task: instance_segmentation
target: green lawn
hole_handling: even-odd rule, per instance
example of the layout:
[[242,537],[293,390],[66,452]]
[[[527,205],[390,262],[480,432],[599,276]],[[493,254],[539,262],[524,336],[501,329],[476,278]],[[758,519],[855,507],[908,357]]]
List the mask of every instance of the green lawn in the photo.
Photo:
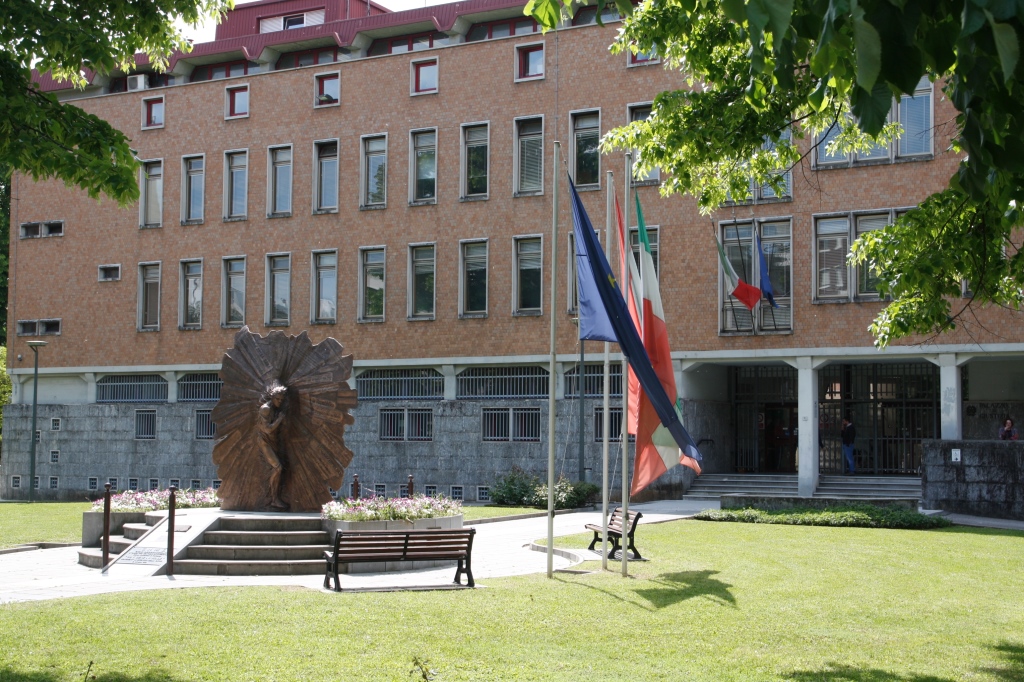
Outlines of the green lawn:
[[6,502],[0,505],[0,549],[33,542],[81,542],[82,534],[82,512],[90,510],[92,504],[85,502],[36,502],[32,503]]
[[[629,580],[610,572],[481,580],[486,587],[472,591],[337,594],[294,588],[220,588],[155,591],[0,606],[0,680],[46,682],[82,680],[90,661],[99,682],[182,682],[198,680],[423,680],[409,674],[416,660],[427,660],[439,680],[635,680],[929,682],[1024,680],[1024,533],[959,528],[915,531],[715,523],[682,521],[641,527],[637,543],[650,561],[631,564]],[[589,537],[559,538],[561,546],[584,546]]]

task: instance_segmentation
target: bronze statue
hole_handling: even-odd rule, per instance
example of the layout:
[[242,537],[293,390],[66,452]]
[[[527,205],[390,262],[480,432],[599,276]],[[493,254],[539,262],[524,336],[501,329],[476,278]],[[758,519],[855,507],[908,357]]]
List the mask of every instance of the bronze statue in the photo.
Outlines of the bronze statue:
[[329,338],[314,346],[305,332],[295,337],[276,330],[263,337],[245,327],[235,336],[235,347],[225,353],[220,374],[223,383],[220,400],[211,416],[218,429],[212,457],[222,482],[219,493],[223,510],[314,512],[331,499],[330,488],[341,489],[345,467],[351,463],[352,453],[344,444],[344,428],[355,421],[349,411],[357,405],[356,392],[348,386],[353,360],[336,340]]

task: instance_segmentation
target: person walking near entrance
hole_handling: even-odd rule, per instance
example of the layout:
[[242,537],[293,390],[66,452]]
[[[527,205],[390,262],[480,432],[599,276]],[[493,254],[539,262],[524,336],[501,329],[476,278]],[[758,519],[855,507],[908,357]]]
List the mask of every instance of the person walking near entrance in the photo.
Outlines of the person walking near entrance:
[[1003,425],[999,430],[999,440],[1018,440],[1018,433],[1014,426],[1014,422],[1012,418],[1007,417]]
[[856,435],[855,429],[851,417],[847,417],[842,420],[841,440],[842,442],[842,448],[848,471],[847,475],[855,475],[854,443]]

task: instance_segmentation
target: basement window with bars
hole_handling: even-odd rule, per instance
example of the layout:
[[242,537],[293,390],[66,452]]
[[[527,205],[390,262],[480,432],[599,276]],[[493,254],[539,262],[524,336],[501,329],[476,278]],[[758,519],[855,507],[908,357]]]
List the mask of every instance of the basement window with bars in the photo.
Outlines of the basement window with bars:
[[129,478],[128,483],[128,489],[132,491],[138,490],[139,484],[137,478]]
[[[610,419],[609,442],[621,442],[622,424],[622,415],[623,411],[621,407],[609,407]],[[599,443],[603,442],[604,414],[603,407],[598,406],[594,408],[594,442]],[[629,442],[635,442],[635,435],[629,434]]]
[[98,489],[98,477],[89,477],[87,485],[89,491],[94,491]]
[[110,484],[112,490],[118,490],[118,478],[114,477],[108,479],[108,483]]
[[199,479],[190,479],[190,489],[194,490],[198,490],[202,488],[202,481]]
[[386,497],[386,484],[376,484],[374,487],[374,495],[378,497]]
[[[584,381],[583,386],[585,398],[603,398],[604,363],[584,363]],[[622,370],[621,363],[612,363],[609,369],[609,395],[613,398],[622,398]],[[579,398],[579,364],[564,373],[565,385],[565,397],[571,399]]]
[[177,380],[179,402],[217,402],[220,397],[222,382],[217,373],[191,373],[183,376]]
[[148,490],[154,491],[159,489],[159,479],[151,478],[148,483]]
[[450,487],[450,499],[462,501],[463,499],[463,486],[454,486],[454,485]]
[[216,426],[211,417],[213,410],[197,410],[195,424],[195,438],[198,440],[210,440],[214,439],[216,432]]
[[541,408],[483,408],[482,438],[486,442],[540,442]]
[[97,381],[97,403],[117,403],[121,402],[134,403],[162,403],[167,401],[168,391],[167,381],[159,375],[108,375]]
[[59,463],[60,455],[60,450],[50,450],[50,463],[55,464]]
[[356,389],[360,400],[441,400],[444,396],[444,377],[434,369],[377,369],[365,371],[356,378]]
[[457,375],[456,399],[504,399],[527,398],[547,398],[549,388],[549,374],[546,369],[534,366],[474,367],[465,369]]
[[437,485],[424,485],[424,495],[428,497],[436,497],[438,493],[437,492]]
[[156,440],[156,410],[136,410],[135,415],[135,438],[138,440]]
[[388,408],[379,410],[379,441],[433,441],[433,409],[405,408]]

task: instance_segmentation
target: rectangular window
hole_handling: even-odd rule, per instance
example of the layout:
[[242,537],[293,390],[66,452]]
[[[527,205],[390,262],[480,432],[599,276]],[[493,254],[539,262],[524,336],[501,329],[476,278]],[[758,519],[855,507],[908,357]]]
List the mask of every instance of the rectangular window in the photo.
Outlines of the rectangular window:
[[89,491],[94,491],[98,489],[98,477],[89,477],[87,485]]
[[160,317],[159,313],[160,301],[160,272],[161,268],[159,264],[141,264],[140,269],[140,315],[139,328],[146,330],[159,330]]
[[156,437],[156,410],[135,410],[135,438],[141,440],[154,440]]
[[40,478],[39,476],[35,476],[33,480],[33,488],[37,490],[40,488]]
[[50,463],[55,464],[59,463],[60,454],[60,450],[50,450]]
[[900,99],[897,110],[898,120],[903,128],[903,133],[898,142],[898,156],[905,157],[928,155],[932,154],[932,138],[933,134],[932,113],[932,85],[925,76],[919,83],[912,98],[905,96]]
[[[657,226],[647,226],[646,229],[648,240],[648,244],[651,253],[655,274],[659,273],[659,247],[660,231]],[[638,228],[631,228],[629,234],[631,250],[638,268],[640,267],[640,252],[641,246]]]
[[[730,264],[739,278],[752,286],[757,286],[758,282],[753,277],[754,267],[752,245],[752,225],[747,223],[743,224],[723,226],[721,236],[723,249]],[[727,331],[752,331],[754,318],[751,311],[738,299],[732,296],[732,290],[729,285],[729,280],[725,278],[724,268],[719,267],[722,278],[720,288],[722,295],[722,330]]]
[[337,318],[337,252],[332,252],[314,253],[315,306],[314,323],[335,323]]
[[183,162],[184,185],[183,198],[183,222],[199,222],[203,220],[204,214],[204,192],[205,182],[203,157],[184,157]]
[[247,159],[248,155],[246,151],[230,152],[226,154],[226,172],[225,176],[226,190],[225,202],[226,206],[225,217],[229,219],[244,219],[247,214]]
[[540,408],[483,408],[483,440],[489,442],[513,441],[518,442],[540,442],[540,425],[541,417]]
[[454,500],[463,501],[463,486],[456,486],[454,485],[450,487],[450,499]]
[[269,178],[269,189],[268,196],[270,200],[269,213],[274,216],[281,216],[290,215],[291,209],[292,161],[292,151],[290,147],[282,147],[269,149],[271,172]]
[[202,322],[202,261],[182,261],[181,266],[181,299],[182,303],[181,326],[186,329],[200,329]]
[[366,321],[380,321],[384,320],[385,302],[385,249],[362,249],[361,254],[361,320]]
[[246,86],[230,87],[226,89],[226,103],[227,109],[226,114],[226,118],[240,118],[249,116],[249,89],[247,84]]
[[59,335],[61,332],[61,319],[51,319],[49,320],[39,320],[38,333],[41,335]]
[[[771,281],[777,307],[773,307],[764,297],[752,312],[730,294],[724,275],[721,286],[722,296],[722,331],[754,331],[755,326],[762,331],[787,331],[792,329],[792,259],[791,226],[789,220],[725,225],[722,232],[723,247],[730,262],[738,275],[747,283],[758,288],[763,274]],[[761,259],[756,251],[759,237],[766,270],[762,273]]]
[[424,495],[427,497],[437,497],[437,485],[424,485]]
[[38,332],[38,320],[21,320],[17,322],[17,336],[35,336]]
[[334,106],[340,104],[340,74],[337,72],[325,74],[319,74],[315,76],[315,96],[314,107]]
[[49,222],[43,224],[43,237],[56,237],[63,236],[64,232],[64,223],[59,221]]
[[151,491],[158,490],[159,488],[159,479],[150,478],[149,481],[149,485],[148,489]]
[[[180,479],[173,478],[169,479],[169,483],[168,487],[173,487],[180,490]],[[158,479],[151,479],[151,485],[155,481],[158,487]]]
[[374,489],[374,495],[380,497],[386,497],[386,484],[375,484]]
[[267,256],[268,274],[268,308],[267,323],[274,325],[288,325],[290,320],[290,256],[286,255]]
[[224,289],[224,296],[223,307],[224,313],[223,322],[227,325],[243,325],[245,318],[245,273],[246,267],[244,258],[224,259],[224,271],[223,275]]
[[414,163],[413,194],[411,201],[415,202],[436,200],[436,174],[437,166],[436,143],[436,131],[412,132],[412,142]]
[[387,136],[376,136],[363,138],[363,191],[362,202],[364,206],[384,206],[386,202]]
[[138,490],[139,486],[138,478],[128,478],[128,489],[134,491]]
[[315,143],[316,155],[316,196],[315,211],[332,211],[338,209],[338,145],[337,141]]
[[412,95],[432,93],[438,92],[438,62],[435,58],[430,60],[412,62]]
[[600,184],[600,154],[599,150],[600,130],[600,116],[598,112],[586,112],[572,115],[573,129],[573,157],[574,179],[575,184],[579,186],[596,185]]
[[466,242],[461,245],[462,266],[461,297],[461,315],[485,315],[487,311],[488,289],[488,244],[485,240],[477,242]]
[[60,431],[62,424],[60,418],[51,418],[51,431]]
[[489,128],[487,124],[462,127],[463,141],[463,197],[486,197],[488,193],[489,147]]
[[282,21],[283,30],[298,28],[301,28],[305,26],[305,14],[297,14],[299,15],[285,16]]
[[163,127],[164,123],[164,100],[162,96],[158,98],[152,98],[143,100],[143,128],[156,128]]
[[21,476],[17,475],[13,475],[11,478],[11,486],[13,489],[17,489],[21,488]]
[[[878,297],[879,293],[877,287],[879,277],[873,272],[868,264],[856,265],[857,277],[857,297]],[[889,213],[879,215],[862,215],[856,217],[856,238],[860,238],[866,232],[883,228],[890,223]]]
[[143,183],[141,207],[142,227],[160,227],[162,223],[162,200],[163,196],[162,161],[152,161],[142,164]]
[[848,299],[850,291],[847,258],[850,251],[849,236],[849,221],[847,217],[818,219],[815,224],[815,237],[817,265],[815,294],[818,299]]
[[[647,120],[650,116],[652,112],[652,107],[649,103],[644,105],[630,106],[629,113],[630,122],[638,122]],[[634,171],[633,183],[642,183],[655,183],[660,181],[660,169],[654,168],[643,174],[639,174]],[[633,153],[634,164],[639,156],[635,149]]]
[[516,121],[516,154],[515,195],[541,193],[543,189],[543,118],[533,118],[523,119]]
[[402,409],[379,409],[379,423],[378,436],[381,441],[405,441],[405,411]]
[[49,477],[49,487],[51,490],[54,489],[58,489],[58,477],[54,476],[50,476],[52,477]]
[[214,439],[216,431],[215,426],[211,418],[212,410],[197,410],[195,414],[195,439],[200,440],[210,440]]
[[411,408],[390,408],[379,410],[379,439],[383,441],[433,441],[433,409]]
[[434,299],[435,249],[433,245],[410,247],[411,293],[410,300],[411,304],[409,313],[410,317],[427,318],[433,318],[434,312]]
[[516,80],[522,80],[543,78],[545,73],[544,54],[544,43],[517,46],[516,51],[517,64],[516,65]]
[[112,490],[118,490],[118,478],[114,477],[108,479],[108,482],[111,487]]
[[20,226],[20,238],[24,239],[41,237],[41,223],[25,223]]
[[202,488],[202,481],[199,479],[190,479],[190,488],[193,490],[198,490]]
[[102,265],[98,266],[98,281],[102,282],[119,281],[121,274],[121,269],[119,264],[117,265]]
[[37,444],[41,442],[41,432],[40,430],[36,430],[34,439]]
[[211,486],[214,490],[218,490],[221,486],[221,480],[219,479],[213,479]]
[[646,52],[640,51],[633,53],[631,49],[629,52],[629,65],[632,66],[644,65],[657,63],[660,61],[656,49],[654,48]]
[[489,486],[477,486],[477,502],[489,502],[491,498],[490,497]]
[[528,313],[539,314],[541,310],[542,248],[542,242],[540,238],[518,238],[514,240],[515,246],[515,314]]
[[20,226],[20,238],[25,239],[45,237],[56,237],[63,236],[64,232],[64,223],[60,221],[54,221],[43,223],[25,223]]

